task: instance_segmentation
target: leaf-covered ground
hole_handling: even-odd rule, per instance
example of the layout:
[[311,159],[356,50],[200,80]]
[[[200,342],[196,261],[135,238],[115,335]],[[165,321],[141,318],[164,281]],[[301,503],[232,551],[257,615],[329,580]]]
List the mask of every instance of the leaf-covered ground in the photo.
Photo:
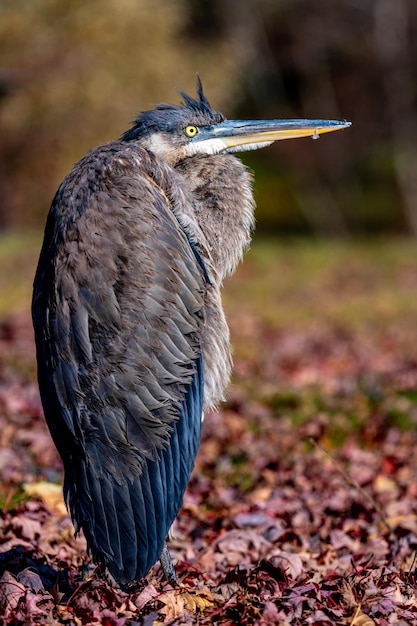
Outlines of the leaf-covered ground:
[[35,380],[34,351],[28,311],[4,317],[0,325],[0,618],[6,624],[104,624],[108,626],[167,624],[256,624],[260,626],[295,624],[354,625],[417,624],[417,247],[405,241],[364,245],[256,245],[237,275],[226,287],[225,301],[235,346],[235,377],[226,403],[217,414],[206,415],[201,448],[170,547],[182,587],[176,590],[164,582],[158,565],[128,594],[101,577],[86,557],[84,538],[75,538],[61,498],[61,465],[45,426]]

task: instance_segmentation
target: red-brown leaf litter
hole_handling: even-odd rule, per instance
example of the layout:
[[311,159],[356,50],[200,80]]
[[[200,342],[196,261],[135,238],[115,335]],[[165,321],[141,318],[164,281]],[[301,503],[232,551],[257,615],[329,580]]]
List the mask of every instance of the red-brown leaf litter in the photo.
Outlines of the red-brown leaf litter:
[[250,334],[254,350],[235,354],[235,378],[224,407],[205,417],[202,442],[193,475],[169,545],[181,585],[177,590],[165,582],[158,564],[134,589],[123,591],[99,573],[86,555],[84,537],[74,538],[71,522],[63,507],[59,484],[62,479],[62,467],[45,425],[35,380],[33,343],[29,316],[25,314],[3,322],[0,329],[0,461],[1,485],[0,554],[0,612],[3,624],[102,624],[108,626],[175,624],[232,624],[270,626],[277,624],[356,625],[417,624],[417,363],[413,337],[401,329],[363,334],[335,325],[291,328],[246,319],[244,313],[231,317],[232,335]]

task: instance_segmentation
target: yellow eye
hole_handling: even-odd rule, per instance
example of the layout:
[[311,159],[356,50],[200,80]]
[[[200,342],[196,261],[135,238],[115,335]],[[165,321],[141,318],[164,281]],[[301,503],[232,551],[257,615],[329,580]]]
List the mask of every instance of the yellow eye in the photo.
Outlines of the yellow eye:
[[198,132],[198,130],[196,126],[192,125],[188,125],[185,129],[185,134],[189,137],[194,137]]

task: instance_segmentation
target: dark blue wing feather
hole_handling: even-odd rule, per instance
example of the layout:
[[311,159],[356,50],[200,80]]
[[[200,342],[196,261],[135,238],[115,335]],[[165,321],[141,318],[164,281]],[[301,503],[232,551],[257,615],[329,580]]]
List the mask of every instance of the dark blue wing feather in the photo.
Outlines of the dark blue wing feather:
[[180,507],[199,444],[203,403],[203,371],[201,340],[207,272],[177,220],[169,202],[175,182],[171,168],[158,169],[150,154],[132,144],[114,143],[93,151],[75,167],[58,191],[49,216],[34,287],[33,310],[40,388],[46,419],[65,466],[64,492],[77,530],[82,527],[95,560],[105,563],[114,577],[123,585],[144,576],[162,553],[165,538]]

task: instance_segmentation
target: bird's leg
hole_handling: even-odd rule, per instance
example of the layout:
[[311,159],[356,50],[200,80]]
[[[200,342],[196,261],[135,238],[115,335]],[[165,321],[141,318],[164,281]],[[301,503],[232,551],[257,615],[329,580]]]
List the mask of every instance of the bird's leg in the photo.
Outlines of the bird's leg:
[[160,557],[160,561],[163,572],[166,579],[169,582],[174,586],[179,586],[179,584],[173,564],[171,556],[166,541],[165,543]]

